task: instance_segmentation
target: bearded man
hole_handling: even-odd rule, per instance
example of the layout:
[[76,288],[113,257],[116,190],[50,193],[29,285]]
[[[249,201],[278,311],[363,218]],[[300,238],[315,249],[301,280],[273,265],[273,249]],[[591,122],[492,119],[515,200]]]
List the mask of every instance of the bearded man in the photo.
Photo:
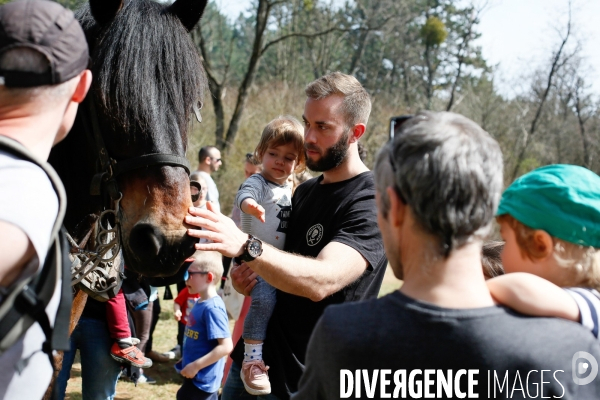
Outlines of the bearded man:
[[371,108],[369,95],[355,77],[336,72],[324,76],[309,84],[305,91],[307,96],[303,117],[305,128],[305,149],[308,169],[323,173],[319,177],[309,180],[298,187],[292,201],[292,213],[284,251],[280,251],[249,236],[238,229],[232,221],[220,214],[193,208],[185,222],[205,229],[193,229],[188,232],[191,236],[210,239],[211,243],[198,244],[197,249],[218,251],[229,257],[240,257],[247,262],[231,270],[234,286],[240,292],[249,295],[258,274],[277,289],[277,303],[269,324],[263,352],[264,364],[253,371],[239,371],[245,356],[243,341],[239,341],[232,355],[234,362],[223,391],[223,400],[258,398],[247,393],[240,377],[240,372],[258,377],[267,374],[265,364],[269,366],[271,394],[258,397],[264,399],[286,399],[297,390],[298,382],[304,368],[305,353],[312,330],[326,307],[331,304],[375,298],[379,291],[386,266],[386,262],[381,235],[377,225],[374,177],[360,159],[357,142],[365,132]]

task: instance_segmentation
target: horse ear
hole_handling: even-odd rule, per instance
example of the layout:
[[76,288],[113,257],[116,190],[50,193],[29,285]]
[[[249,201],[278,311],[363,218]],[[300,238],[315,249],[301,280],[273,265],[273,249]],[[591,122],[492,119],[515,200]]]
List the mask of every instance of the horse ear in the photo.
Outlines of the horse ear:
[[91,0],[89,1],[91,13],[95,21],[100,25],[105,25],[111,21],[117,14],[123,6],[123,0]]
[[208,0],[176,0],[168,9],[169,12],[178,17],[181,22],[188,31],[191,31],[201,18],[208,2]]

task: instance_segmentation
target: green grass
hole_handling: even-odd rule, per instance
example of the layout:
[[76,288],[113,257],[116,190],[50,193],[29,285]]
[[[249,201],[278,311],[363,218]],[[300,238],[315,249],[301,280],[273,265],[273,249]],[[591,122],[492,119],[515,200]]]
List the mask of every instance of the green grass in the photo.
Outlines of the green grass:
[[[146,400],[173,399],[182,382],[182,377],[175,372],[174,367],[176,360],[163,364],[155,363],[150,369],[145,369],[145,373],[156,380],[156,384],[140,384],[136,387],[133,383],[124,379],[119,379],[115,400],[141,399]],[[177,323],[173,317],[173,300],[161,300],[165,289],[160,287],[159,294],[161,301],[161,313],[153,337],[153,349],[160,353],[168,351],[176,344],[177,328]],[[81,365],[76,357],[67,389],[66,400],[82,400],[81,375]],[[172,286],[173,294],[177,290]]]

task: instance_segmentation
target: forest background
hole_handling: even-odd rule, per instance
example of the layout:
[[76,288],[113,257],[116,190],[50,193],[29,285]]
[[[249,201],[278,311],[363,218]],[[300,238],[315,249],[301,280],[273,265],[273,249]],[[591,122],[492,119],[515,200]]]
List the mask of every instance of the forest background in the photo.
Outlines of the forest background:
[[[202,146],[215,143],[222,151],[223,167],[216,175],[223,211],[228,214],[238,186],[243,180],[243,162],[245,153],[253,151],[264,126],[277,115],[286,114],[301,118],[305,97],[303,90],[307,83],[329,72],[339,71],[356,76],[372,97],[373,109],[366,134],[361,141],[367,150],[367,166],[371,167],[376,152],[388,138],[390,116],[416,113],[420,109],[447,110],[463,114],[478,123],[498,141],[503,151],[505,184],[509,184],[518,176],[537,167],[552,163],[578,164],[599,173],[600,99],[591,84],[590,68],[582,54],[581,43],[576,33],[577,22],[569,14],[553,28],[550,49],[538,65],[518,77],[521,90],[513,96],[502,95],[496,82],[495,68],[486,61],[478,44],[480,17],[490,5],[486,0],[461,1],[453,0],[361,0],[332,2],[323,0],[253,0],[248,11],[233,19],[212,0],[201,22],[191,33],[205,64],[211,93],[204,101],[203,123],[195,124],[187,156],[194,167],[197,163],[197,151]],[[75,10],[82,0],[58,0],[62,4]]]

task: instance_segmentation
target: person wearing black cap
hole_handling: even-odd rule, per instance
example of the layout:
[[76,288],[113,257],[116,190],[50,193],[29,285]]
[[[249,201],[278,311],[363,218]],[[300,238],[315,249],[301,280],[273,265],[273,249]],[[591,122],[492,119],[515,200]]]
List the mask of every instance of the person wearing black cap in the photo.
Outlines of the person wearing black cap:
[[[82,29],[71,11],[52,1],[36,0],[19,0],[0,7],[0,139],[10,145],[0,148],[0,290],[0,308],[12,288],[37,273],[44,264],[51,241],[53,227],[62,217],[59,213],[59,192],[63,190],[59,182],[50,182],[46,161],[52,147],[66,137],[73,124],[79,103],[83,101],[91,85],[91,72],[87,69],[89,57],[88,46]],[[53,370],[49,358],[41,349],[46,337],[39,324],[35,323],[9,348],[0,348],[0,399],[40,399],[50,383]],[[61,284],[57,282],[53,295],[45,310],[51,325],[54,323]],[[33,163],[6,150],[11,145],[22,150]]]

